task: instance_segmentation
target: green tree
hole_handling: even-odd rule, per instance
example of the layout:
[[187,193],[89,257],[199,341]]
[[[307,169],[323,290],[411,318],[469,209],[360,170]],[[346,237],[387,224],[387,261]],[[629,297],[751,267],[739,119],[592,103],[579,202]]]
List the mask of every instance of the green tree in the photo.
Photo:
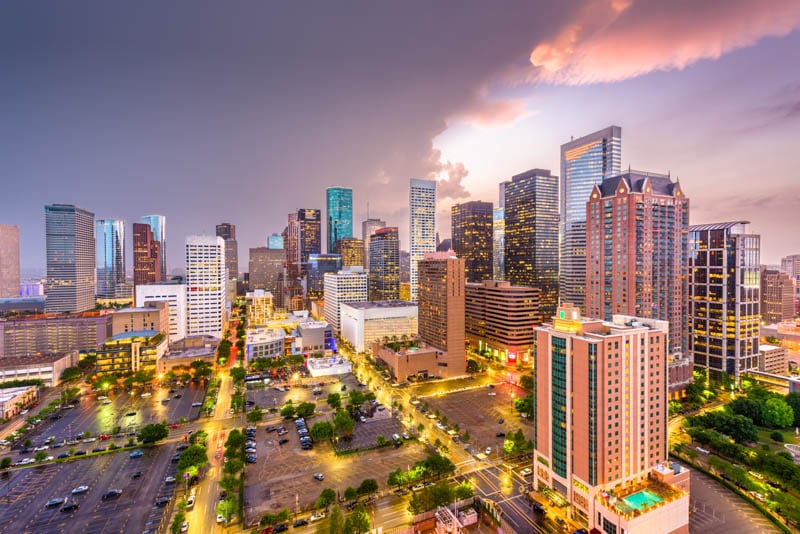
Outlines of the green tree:
[[387,442],[384,436],[380,434],[376,436],[376,446],[380,448],[381,447],[385,446]]
[[396,470],[389,473],[387,480],[387,485],[392,486],[399,486],[406,483],[408,478],[406,472],[401,469],[403,468],[397,468]]
[[280,410],[280,415],[287,418],[291,418],[295,416],[295,412],[296,412],[294,405],[288,403]]
[[455,472],[455,466],[450,459],[439,454],[431,454],[423,461],[423,465],[428,472],[439,477],[443,475],[450,475]]
[[181,529],[182,525],[185,520],[185,512],[181,510],[175,515],[172,523],[170,529],[171,534],[180,534]]
[[520,378],[520,386],[524,389],[528,391],[533,391],[533,376],[531,375],[526,375],[528,374],[524,375]]
[[371,479],[366,479],[362,481],[357,490],[358,494],[364,495],[373,493],[377,492],[379,488],[378,484],[376,480],[369,478]]
[[338,393],[330,393],[327,397],[326,402],[332,410],[336,411],[341,408],[341,395]]
[[235,384],[239,384],[243,383],[246,375],[246,370],[242,367],[233,367],[230,371],[231,378]]
[[234,492],[239,486],[239,478],[235,476],[225,474],[219,483],[220,487],[228,493],[230,494]]
[[370,531],[370,520],[369,515],[362,504],[358,504],[352,514],[347,517],[350,522],[351,532],[354,534],[364,534]]
[[792,425],[794,421],[794,411],[786,402],[783,398],[777,397],[768,398],[763,406],[762,417],[764,425],[773,428],[786,428]]
[[334,427],[329,421],[322,421],[314,424],[311,428],[309,433],[312,438],[317,441],[325,440],[333,438]]
[[800,427],[800,392],[794,392],[788,394],[785,398],[787,404],[793,409],[794,415],[794,420],[792,426]]
[[296,413],[298,417],[309,417],[314,413],[315,409],[315,403],[309,402],[301,402],[296,409]]
[[247,413],[246,420],[247,418],[248,423],[255,424],[260,422],[264,419],[264,414],[260,407],[255,406],[251,411]]
[[349,404],[353,406],[361,406],[366,400],[365,394],[358,390],[353,389],[349,392],[348,396],[349,400]]
[[757,425],[763,424],[762,419],[762,412],[763,402],[758,401],[745,397],[738,397],[726,406],[727,409],[734,414],[741,415],[749,418]]
[[334,417],[334,427],[339,436],[348,436],[353,433],[355,426],[355,422],[351,416],[344,410],[339,410]]
[[0,469],[8,469],[14,461],[9,457],[3,457],[0,461]]
[[61,377],[61,381],[65,382],[74,380],[80,378],[82,372],[79,367],[68,367],[62,372]]
[[166,438],[168,436],[169,432],[167,425],[159,423],[160,424],[150,424],[146,425],[140,429],[138,436],[139,441],[145,444],[155,443]]
[[455,487],[454,492],[454,498],[457,500],[462,500],[467,499],[474,496],[474,489],[468,480],[463,480],[459,485]]
[[344,518],[340,508],[338,506],[334,506],[331,511],[328,520],[328,530],[329,534],[343,534],[344,524]]
[[336,492],[331,488],[325,488],[320,494],[316,502],[315,507],[318,508],[327,508],[328,506],[336,501]]
[[517,412],[521,414],[525,414],[528,418],[532,417],[533,405],[533,395],[528,395],[521,398],[514,399],[514,407]]
[[24,449],[25,448],[29,448],[32,446],[32,442],[30,439],[26,439],[23,444]]
[[48,456],[46,452],[42,451],[38,451],[35,455],[34,457],[35,461],[40,462],[42,461]]
[[229,522],[231,518],[236,511],[237,507],[237,502],[235,498],[231,496],[223,500],[219,501],[216,508],[216,512],[224,517],[226,522]]
[[226,462],[224,463],[223,470],[224,473],[230,475],[235,475],[244,470],[244,463],[239,459],[235,458],[231,458]]
[[345,499],[351,501],[357,497],[357,491],[355,488],[348,486],[345,490],[343,494],[343,495]]
[[182,452],[178,462],[178,469],[183,472],[192,467],[202,467],[208,463],[208,458],[206,448],[203,446],[198,444],[194,444]]

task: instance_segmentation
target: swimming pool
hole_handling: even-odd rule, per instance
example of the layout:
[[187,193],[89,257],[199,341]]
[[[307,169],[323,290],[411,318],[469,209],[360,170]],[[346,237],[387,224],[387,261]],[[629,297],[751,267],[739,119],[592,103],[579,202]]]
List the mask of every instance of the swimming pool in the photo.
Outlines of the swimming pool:
[[629,506],[637,510],[642,511],[656,504],[660,503],[663,499],[649,490],[645,489],[623,498],[622,500]]

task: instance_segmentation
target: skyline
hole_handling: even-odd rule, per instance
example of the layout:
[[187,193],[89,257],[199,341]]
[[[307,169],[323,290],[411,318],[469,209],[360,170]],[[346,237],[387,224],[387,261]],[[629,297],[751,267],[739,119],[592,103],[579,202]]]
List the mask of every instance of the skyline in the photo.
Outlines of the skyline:
[[101,9],[99,1],[63,6],[8,5],[0,18],[0,57],[9,74],[0,85],[0,174],[12,193],[0,197],[0,224],[19,225],[22,269],[45,268],[44,204],[71,203],[95,213],[98,219],[125,219],[128,227],[146,213],[167,215],[169,268],[179,268],[186,235],[211,234],[219,221],[235,223],[241,250],[266,244],[268,234],[283,230],[288,212],[302,208],[324,209],[327,185],[353,187],[353,224],[372,216],[399,228],[404,249],[408,247],[408,180],[438,179],[437,231],[448,238],[452,203],[473,200],[497,202],[497,184],[531,168],[547,168],[558,175],[560,145],[613,124],[624,129],[622,168],[671,173],[691,199],[690,224],[749,219],[751,232],[762,235],[762,263],[773,264],[793,252],[793,207],[800,198],[796,177],[800,156],[792,147],[798,130],[800,69],[792,69],[800,56],[800,7],[794,2],[738,1],[664,7],[657,2],[573,2],[524,6],[501,13],[472,4],[425,6],[426,17],[417,17],[422,6],[318,6],[312,15],[298,6],[254,6],[236,11],[197,2],[193,11],[152,3]]

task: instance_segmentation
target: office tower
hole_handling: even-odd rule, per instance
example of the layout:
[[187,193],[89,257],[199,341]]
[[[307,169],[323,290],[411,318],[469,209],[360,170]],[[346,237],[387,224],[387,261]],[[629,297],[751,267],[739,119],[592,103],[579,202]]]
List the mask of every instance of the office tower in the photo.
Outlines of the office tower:
[[502,206],[493,209],[493,222],[492,226],[493,232],[493,279],[498,280],[503,280],[505,276],[505,255],[504,251],[505,245],[505,210]]
[[765,269],[761,271],[761,317],[763,322],[767,324],[774,324],[792,319],[795,316],[794,311],[794,283],[791,277],[786,273],[776,270]]
[[169,313],[169,342],[173,343],[185,338],[187,334],[187,298],[186,285],[176,281],[161,281],[156,283],[135,285],[135,305],[140,308],[147,307],[159,302],[164,302],[168,305]]
[[369,260],[369,300],[373,301],[388,300],[398,300],[400,296],[399,234],[397,227],[387,227],[376,230],[370,239]]
[[465,275],[468,282],[479,282],[492,279],[493,275],[493,206],[491,202],[473,201],[454,205],[451,209],[451,218],[452,234],[451,247],[456,256],[465,260]]
[[286,280],[287,282],[296,280],[300,275],[300,267],[299,236],[300,226],[298,220],[298,212],[288,213],[288,223],[286,229],[284,230],[285,234],[284,244],[286,253],[286,267],[287,273]]
[[279,276],[283,273],[286,256],[283,248],[276,249],[265,247],[249,248],[249,288],[252,292],[257,289],[262,289],[277,294]]
[[435,216],[436,206],[436,181],[411,179],[410,184],[410,295],[412,302],[416,302],[418,295],[418,263],[426,254],[435,252],[436,248]]
[[150,225],[143,223],[133,223],[133,257],[134,287],[143,284],[148,284],[161,281],[161,257],[160,242],[156,240],[154,234]]
[[11,297],[17,297],[21,295],[20,280],[19,239],[19,228],[16,226],[0,224],[0,298]]
[[664,321],[615,315],[612,322],[582,318],[578,306],[561,304],[552,323],[536,327],[536,348],[534,366],[534,422],[533,486],[569,502],[572,518],[585,527],[602,532],[688,532],[689,473],[687,469],[667,465],[667,417],[666,372],[668,348],[668,324]]
[[737,383],[741,372],[758,368],[760,305],[760,236],[747,233],[747,221],[730,222],[702,225],[694,225],[689,228],[689,305],[688,314],[690,346],[695,369],[703,368],[711,372],[726,373],[733,376]]
[[125,283],[125,262],[124,253],[125,249],[124,236],[124,221],[111,219],[101,219],[96,222],[96,231],[95,235],[96,245],[96,259],[97,263],[96,272],[96,297],[112,299],[117,298],[117,286]]
[[187,305],[187,336],[206,335],[221,338],[224,329],[226,305],[227,284],[228,278],[225,257],[225,240],[218,236],[186,236],[186,283]]
[[230,279],[239,278],[238,269],[238,244],[236,240],[236,226],[228,222],[224,222],[216,225],[216,235],[224,239],[225,243],[225,253],[226,267],[228,271],[228,275]]
[[486,280],[480,283],[467,283],[465,289],[465,326],[466,338],[471,348],[509,365],[515,365],[519,362],[530,365],[534,344],[533,326],[541,323],[539,308],[539,288],[523,286],[512,286],[509,282]]
[[284,250],[284,239],[281,234],[273,233],[268,237],[267,248],[275,250]]
[[435,375],[449,377],[463,375],[466,370],[465,335],[465,287],[464,260],[456,257],[451,253],[428,253],[419,262],[419,274],[418,325],[420,338],[428,344],[444,353],[439,359]]
[[621,175],[609,178],[594,187],[587,205],[587,285],[586,300],[587,316],[610,320],[615,313],[669,321],[670,330],[670,354],[687,355],[687,299],[688,231],[689,203],[677,182],[673,182],[668,175],[630,171]]
[[160,280],[167,280],[167,264],[166,233],[166,218],[162,215],[148,215],[140,217],[140,223],[148,224],[153,232],[153,239],[159,243]]
[[306,297],[309,302],[323,298],[324,288],[324,277],[326,273],[335,273],[342,269],[342,257],[338,254],[311,254],[309,257],[306,290]]
[[354,267],[353,270],[346,270],[324,274],[324,298],[325,302],[324,311],[325,320],[332,325],[334,333],[339,334],[341,330],[341,305],[346,303],[361,302],[366,302],[368,298],[368,278],[362,267]]
[[56,204],[45,206],[47,273],[46,312],[80,312],[95,308],[95,286],[96,274],[94,224],[94,214],[73,205]]
[[297,267],[299,272],[298,276],[303,276],[307,273],[309,258],[311,254],[321,254],[321,229],[320,210],[314,209],[302,209],[297,212],[296,216],[295,229],[290,229],[290,239],[296,238],[296,245],[295,256],[292,261]]
[[365,263],[364,252],[364,243],[362,239],[352,237],[339,239],[334,245],[334,253],[342,255],[342,263],[343,267],[358,266],[364,267]]
[[505,279],[513,284],[540,288],[541,294],[541,312],[543,317],[550,317],[555,311],[558,295],[558,236],[559,228],[558,205],[558,177],[551,175],[549,170],[533,169],[513,177],[505,186]]
[[795,254],[781,258],[781,271],[785,272],[793,279],[795,286],[795,294],[794,296],[796,300],[800,299],[800,254]]
[[352,189],[344,187],[337,186],[326,188],[326,195],[327,223],[327,253],[333,253],[336,241],[344,238],[353,237],[353,219],[352,196]]
[[559,269],[559,294],[561,302],[569,302],[584,309],[585,304],[586,252],[586,203],[589,199],[593,186],[602,182],[604,178],[620,174],[621,170],[621,127],[611,126],[604,129],[566,143],[561,146],[561,200],[560,213],[561,251]]
[[369,245],[371,236],[379,229],[387,226],[385,221],[375,218],[368,218],[362,222],[362,238],[364,242],[364,253],[365,267],[368,268],[369,258]]

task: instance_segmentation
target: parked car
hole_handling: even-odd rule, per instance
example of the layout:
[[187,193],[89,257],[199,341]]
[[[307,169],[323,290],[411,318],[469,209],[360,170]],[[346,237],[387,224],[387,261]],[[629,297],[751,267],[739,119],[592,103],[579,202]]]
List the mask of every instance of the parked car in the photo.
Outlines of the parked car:
[[101,496],[102,501],[103,500],[108,500],[120,497],[122,493],[122,489],[113,489],[109,490]]
[[316,512],[315,512],[310,516],[309,521],[312,522],[318,521],[323,519],[327,516],[325,511],[318,511]]
[[167,476],[165,479],[165,483],[168,484],[175,483],[176,481],[176,477],[172,476]]
[[324,479],[324,475],[321,473],[315,473],[313,476],[313,478],[319,481],[323,481]]
[[293,524],[293,528],[297,528],[308,525],[308,520],[304,519],[297,519]]
[[61,505],[65,502],[65,498],[54,498],[50,500],[45,504],[45,508],[51,508],[56,507]]
[[60,510],[60,512],[67,513],[73,512],[79,508],[79,504],[76,502],[71,502],[64,504],[64,505]]
[[143,474],[143,472],[141,471],[135,471],[131,476],[132,479],[136,479],[140,478]]
[[138,450],[131,452],[129,455],[130,458],[138,458],[143,456],[144,454],[142,451]]
[[89,487],[85,485],[81,485],[73,489],[71,492],[73,495],[80,494],[87,492],[89,489]]

